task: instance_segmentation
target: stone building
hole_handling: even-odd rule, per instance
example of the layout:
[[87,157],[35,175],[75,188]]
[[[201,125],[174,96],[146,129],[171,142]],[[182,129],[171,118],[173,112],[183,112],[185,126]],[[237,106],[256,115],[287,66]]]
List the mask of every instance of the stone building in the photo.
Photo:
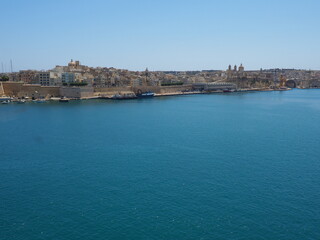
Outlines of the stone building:
[[236,84],[238,88],[243,88],[260,87],[258,88],[265,87],[269,87],[273,82],[273,75],[268,72],[258,71],[245,71],[245,67],[241,64],[238,69],[236,64],[232,70],[230,64],[227,71],[226,70],[227,80],[228,82],[232,82]]
[[73,83],[75,80],[75,74],[73,73],[65,72],[61,74],[61,78],[62,84],[64,84]]
[[42,86],[50,86],[50,72],[38,72],[37,77],[38,83]]
[[38,83],[37,80],[37,71],[33,70],[21,70],[20,72],[19,70],[20,81],[25,82],[23,83],[34,84]]
[[68,63],[68,67],[71,68],[79,68],[81,66],[79,61],[74,61],[71,59],[72,60]]

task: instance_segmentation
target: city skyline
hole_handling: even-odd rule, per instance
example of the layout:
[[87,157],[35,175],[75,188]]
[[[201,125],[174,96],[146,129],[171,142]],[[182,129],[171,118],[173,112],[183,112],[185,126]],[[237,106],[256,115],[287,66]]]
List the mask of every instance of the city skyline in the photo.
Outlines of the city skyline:
[[0,19],[3,24],[0,48],[1,48],[0,60],[7,72],[11,70],[10,61],[13,60],[13,71],[28,69],[44,70],[52,68],[56,65],[63,65],[68,59],[78,59],[86,65],[94,67],[112,67],[140,71],[147,67],[152,71],[176,70],[181,71],[204,70],[208,69],[225,70],[229,64],[244,64],[247,70],[275,68],[288,68],[320,70],[319,60],[320,50],[318,45],[320,34],[316,31],[320,18],[317,14],[320,4],[316,1],[266,1],[208,1],[177,1],[173,3],[168,1],[137,1],[133,2],[125,1],[67,1],[45,2],[36,0],[28,2],[17,0],[15,1],[3,1]]
[[[230,67],[233,69],[241,67],[246,67],[243,63],[239,63],[241,64],[230,64],[224,69],[213,69],[215,68],[207,69],[191,69],[185,70],[181,69],[177,70],[175,69],[171,69],[155,70],[149,69],[149,67],[144,68],[146,69],[138,69],[118,68],[111,66],[106,66],[100,65],[96,66],[92,66],[84,65],[86,66],[93,69],[105,68],[110,69],[124,70],[141,72],[145,72],[146,70],[150,72],[195,72],[204,71],[202,72],[211,71],[217,71],[226,72]],[[61,67],[66,65],[66,63],[58,64],[57,64],[46,69],[28,68],[30,69],[15,69],[14,66],[12,59],[7,63],[1,62],[1,66],[0,67],[1,73],[5,74],[16,73],[20,71],[37,71],[42,72],[40,71],[47,72],[53,70],[57,67]],[[308,71],[320,71],[320,69],[316,69],[290,68],[281,68],[277,67],[271,68],[262,68],[262,67],[258,69],[248,69],[246,68],[245,71],[252,71],[256,72],[261,70],[265,71],[274,70],[280,69],[278,70],[287,70]],[[74,61],[74,58],[69,61]]]

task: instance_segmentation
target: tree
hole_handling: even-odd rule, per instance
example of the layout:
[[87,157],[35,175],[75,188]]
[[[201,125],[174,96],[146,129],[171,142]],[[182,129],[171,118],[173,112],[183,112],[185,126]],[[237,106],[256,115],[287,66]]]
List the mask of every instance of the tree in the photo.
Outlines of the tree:
[[0,77],[0,81],[9,81],[9,77],[5,75],[4,75]]

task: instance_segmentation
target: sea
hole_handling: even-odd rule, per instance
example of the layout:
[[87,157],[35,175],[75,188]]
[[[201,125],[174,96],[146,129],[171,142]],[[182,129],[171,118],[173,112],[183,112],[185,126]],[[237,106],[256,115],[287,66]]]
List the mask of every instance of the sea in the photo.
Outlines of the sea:
[[73,240],[77,239],[100,240],[154,240],[200,239],[207,240],[307,240],[320,239],[320,90],[297,90],[266,92],[254,92],[175,96],[138,100],[94,100],[48,103],[0,104],[0,240]]

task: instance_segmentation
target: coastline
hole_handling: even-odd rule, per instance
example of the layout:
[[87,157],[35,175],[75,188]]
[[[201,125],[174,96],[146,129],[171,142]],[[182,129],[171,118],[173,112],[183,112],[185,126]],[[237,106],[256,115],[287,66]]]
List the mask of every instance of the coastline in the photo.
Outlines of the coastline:
[[[249,89],[240,89],[236,91],[232,92],[225,92],[220,90],[218,91],[187,91],[183,92],[181,91],[162,93],[155,93],[153,97],[155,98],[164,97],[175,96],[194,95],[205,94],[203,95],[214,94],[233,94],[237,93],[254,92],[259,92],[282,91],[286,91],[293,90],[290,88],[281,89],[259,88],[253,88]],[[98,99],[103,100],[119,100],[117,99],[113,99],[112,94],[98,94],[100,95],[88,96],[90,97],[72,98],[68,98],[68,102],[69,101],[96,100]],[[35,99],[27,98],[23,98],[23,103],[26,102],[42,103],[47,102],[61,102],[62,97],[53,97],[49,98]],[[10,103],[21,103],[22,98],[10,97],[2,97],[3,100],[0,99],[0,103],[6,101],[3,99],[9,100]],[[129,99],[124,98],[120,100],[133,100],[128,98]],[[140,99],[138,98],[132,98],[135,99]]]

